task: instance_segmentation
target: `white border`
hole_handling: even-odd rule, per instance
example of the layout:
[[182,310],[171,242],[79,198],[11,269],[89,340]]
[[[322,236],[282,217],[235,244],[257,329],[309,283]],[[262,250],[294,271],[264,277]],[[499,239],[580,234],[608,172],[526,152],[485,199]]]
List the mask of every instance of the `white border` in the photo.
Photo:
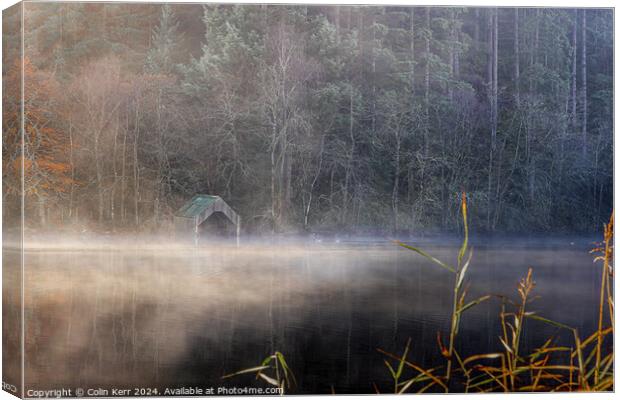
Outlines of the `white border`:
[[[127,2],[148,3],[255,3],[288,4],[292,3],[309,4],[330,4],[357,5],[361,4],[376,5],[458,6],[485,7],[545,7],[568,8],[599,8],[606,7],[615,8],[615,1],[609,0],[593,0],[588,2],[575,0],[547,0],[531,1],[497,0],[493,1],[483,0],[468,1],[458,0],[421,0],[389,0],[385,1],[377,0],[340,0],[336,1],[322,0],[308,0],[304,1],[284,0],[272,0],[266,1],[248,0],[238,1],[230,0],[208,1],[183,1],[175,0],[159,1],[155,0],[147,1],[134,0]],[[522,399],[553,398],[560,396],[579,399],[602,398],[612,398],[616,394],[594,393],[573,393],[559,394],[555,393],[527,394],[470,394],[426,395],[435,398],[462,399],[495,399],[506,396],[516,400]],[[615,122],[620,110],[617,93],[615,89],[615,83],[620,76],[620,68],[617,62],[619,32],[614,16],[614,122]],[[620,189],[618,184],[620,180],[616,170],[620,156],[618,152],[614,150],[614,209],[619,209]],[[2,10],[18,2],[13,0],[0,0]],[[16,399],[6,392],[0,390],[0,400]],[[618,330],[615,330],[614,340],[615,344],[619,343]],[[618,131],[615,123],[614,123],[614,143],[615,145]],[[343,395],[338,398],[354,398],[362,396]],[[615,383],[618,384],[618,372],[615,368]],[[298,398],[313,398],[317,396],[294,396]],[[0,217],[0,242],[2,235],[1,231],[2,223]],[[618,280],[617,273],[614,282],[617,288]],[[79,2],[79,0],[63,0],[69,2]],[[382,395],[378,398],[387,398],[389,395]],[[0,362],[0,377],[3,370]],[[0,32],[2,22],[0,17]],[[0,318],[0,332],[2,325]]]

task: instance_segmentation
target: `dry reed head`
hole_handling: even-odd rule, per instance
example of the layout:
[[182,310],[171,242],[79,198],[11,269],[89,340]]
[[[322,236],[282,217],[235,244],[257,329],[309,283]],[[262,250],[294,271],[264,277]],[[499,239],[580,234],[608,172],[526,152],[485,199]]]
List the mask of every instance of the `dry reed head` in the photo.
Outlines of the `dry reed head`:
[[532,268],[529,268],[526,277],[521,279],[518,286],[518,291],[521,298],[524,303],[529,296],[529,295],[534,288],[536,284],[532,277]]

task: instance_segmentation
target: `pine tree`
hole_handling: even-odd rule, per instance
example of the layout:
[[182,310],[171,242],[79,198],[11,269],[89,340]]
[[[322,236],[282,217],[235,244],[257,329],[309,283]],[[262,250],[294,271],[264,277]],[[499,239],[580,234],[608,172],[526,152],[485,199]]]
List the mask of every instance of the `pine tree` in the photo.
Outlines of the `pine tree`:
[[179,52],[177,49],[182,46],[182,35],[179,31],[179,24],[169,4],[164,4],[161,8],[161,13],[158,25],[153,30],[151,42],[151,47],[147,54],[145,66],[145,70],[150,73],[161,73],[166,74],[173,71],[175,63],[178,59]]

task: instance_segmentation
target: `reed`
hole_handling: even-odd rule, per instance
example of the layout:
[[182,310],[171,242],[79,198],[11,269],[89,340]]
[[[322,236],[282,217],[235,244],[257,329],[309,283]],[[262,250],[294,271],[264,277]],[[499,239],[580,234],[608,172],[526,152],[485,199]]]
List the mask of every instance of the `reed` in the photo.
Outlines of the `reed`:
[[464,237],[457,258],[455,267],[443,262],[420,249],[398,241],[396,243],[405,248],[414,251],[423,256],[452,274],[454,282],[452,296],[452,308],[448,347],[444,347],[439,333],[438,340],[442,354],[446,358],[445,381],[449,382],[451,378],[455,343],[458,334],[461,317],[464,312],[474,306],[488,300],[491,296],[488,295],[466,302],[467,289],[462,285],[465,281],[466,274],[472,258],[473,252],[469,245],[469,233],[466,195],[464,192],[461,197],[461,210],[464,232]]
[[[249,374],[255,374],[256,378],[262,380],[272,386],[279,388],[281,394],[285,394],[286,391],[292,388],[296,385],[296,380],[294,375],[285,359],[284,355],[281,352],[277,351],[273,354],[266,357],[260,365],[239,371],[223,376],[222,379],[227,379],[235,376]],[[271,372],[271,376],[267,374]]]
[[[397,241],[400,246],[416,252],[454,275],[453,302],[448,348],[444,346],[438,332],[438,344],[440,352],[446,359],[445,372],[441,373],[442,367],[424,368],[405,359],[410,347],[410,339],[401,357],[378,349],[380,353],[414,371],[414,377],[403,380],[403,372],[399,369],[397,375],[385,359],[395,383],[395,393],[404,393],[409,390],[424,392],[437,385],[444,392],[454,391],[465,392],[570,391],[576,390],[603,391],[613,390],[613,348],[605,354],[604,349],[605,340],[613,335],[613,292],[611,288],[613,248],[613,213],[605,226],[603,242],[591,252],[598,254],[594,262],[602,261],[597,330],[583,341],[576,329],[544,317],[531,310],[532,294],[536,285],[531,267],[517,285],[518,299],[514,301],[508,298],[501,297],[499,351],[486,354],[475,354],[465,357],[460,356],[455,348],[460,320],[464,311],[492,297],[487,295],[466,303],[463,284],[473,251],[469,249],[466,196],[462,194],[461,209],[464,227],[464,239],[458,255],[456,269],[420,249]],[[558,345],[556,336],[548,338],[541,346],[526,354],[521,349],[521,339],[528,319],[544,323],[558,328],[558,332],[568,332],[573,343],[570,347]],[[608,312],[609,326],[605,321],[605,308]],[[466,253],[468,258],[463,262]]]

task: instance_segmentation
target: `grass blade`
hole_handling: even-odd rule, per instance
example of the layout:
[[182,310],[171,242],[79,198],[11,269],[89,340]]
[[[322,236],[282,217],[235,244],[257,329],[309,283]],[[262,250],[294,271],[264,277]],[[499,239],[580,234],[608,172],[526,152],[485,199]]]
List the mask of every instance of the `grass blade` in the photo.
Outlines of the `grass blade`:
[[535,314],[530,314],[526,313],[525,316],[531,319],[537,320],[548,324],[557,327],[565,329],[572,331],[574,329],[573,328],[561,323],[545,318]]
[[394,242],[400,246],[418,253],[441,267],[453,273],[456,273],[455,269],[436,258],[421,250],[412,246],[411,246],[399,241]]
[[[428,370],[424,369],[413,363],[408,361],[403,361],[406,365],[423,374],[428,377],[443,388],[448,393],[448,388],[439,378],[432,374],[432,370]],[[381,353],[389,357],[398,360],[402,359],[400,357],[391,353],[385,351],[381,349],[376,349]]]
[[404,363],[408,354],[410,346],[411,341],[410,337],[407,342],[405,350],[403,354],[403,356],[399,363],[395,376],[396,379],[399,379],[402,374],[404,366]]
[[278,381],[273,378],[266,375],[261,372],[258,373],[259,377],[260,377],[270,384],[274,386],[280,387],[280,385]]
[[491,298],[491,295],[484,295],[486,296],[481,296],[481,297],[466,304],[460,308],[458,312],[462,313],[468,309],[485,301]]
[[387,360],[384,360],[384,362],[390,372],[391,375],[393,379],[396,379],[396,373],[393,368]]
[[458,273],[459,274],[457,282],[457,288],[460,288],[465,276],[467,270],[473,255],[473,250],[470,250],[469,255],[467,260],[463,266]]
[[503,357],[503,353],[490,353],[486,354],[482,354],[471,356],[462,361],[464,365],[465,365],[473,361],[479,360],[482,359],[495,359]]

